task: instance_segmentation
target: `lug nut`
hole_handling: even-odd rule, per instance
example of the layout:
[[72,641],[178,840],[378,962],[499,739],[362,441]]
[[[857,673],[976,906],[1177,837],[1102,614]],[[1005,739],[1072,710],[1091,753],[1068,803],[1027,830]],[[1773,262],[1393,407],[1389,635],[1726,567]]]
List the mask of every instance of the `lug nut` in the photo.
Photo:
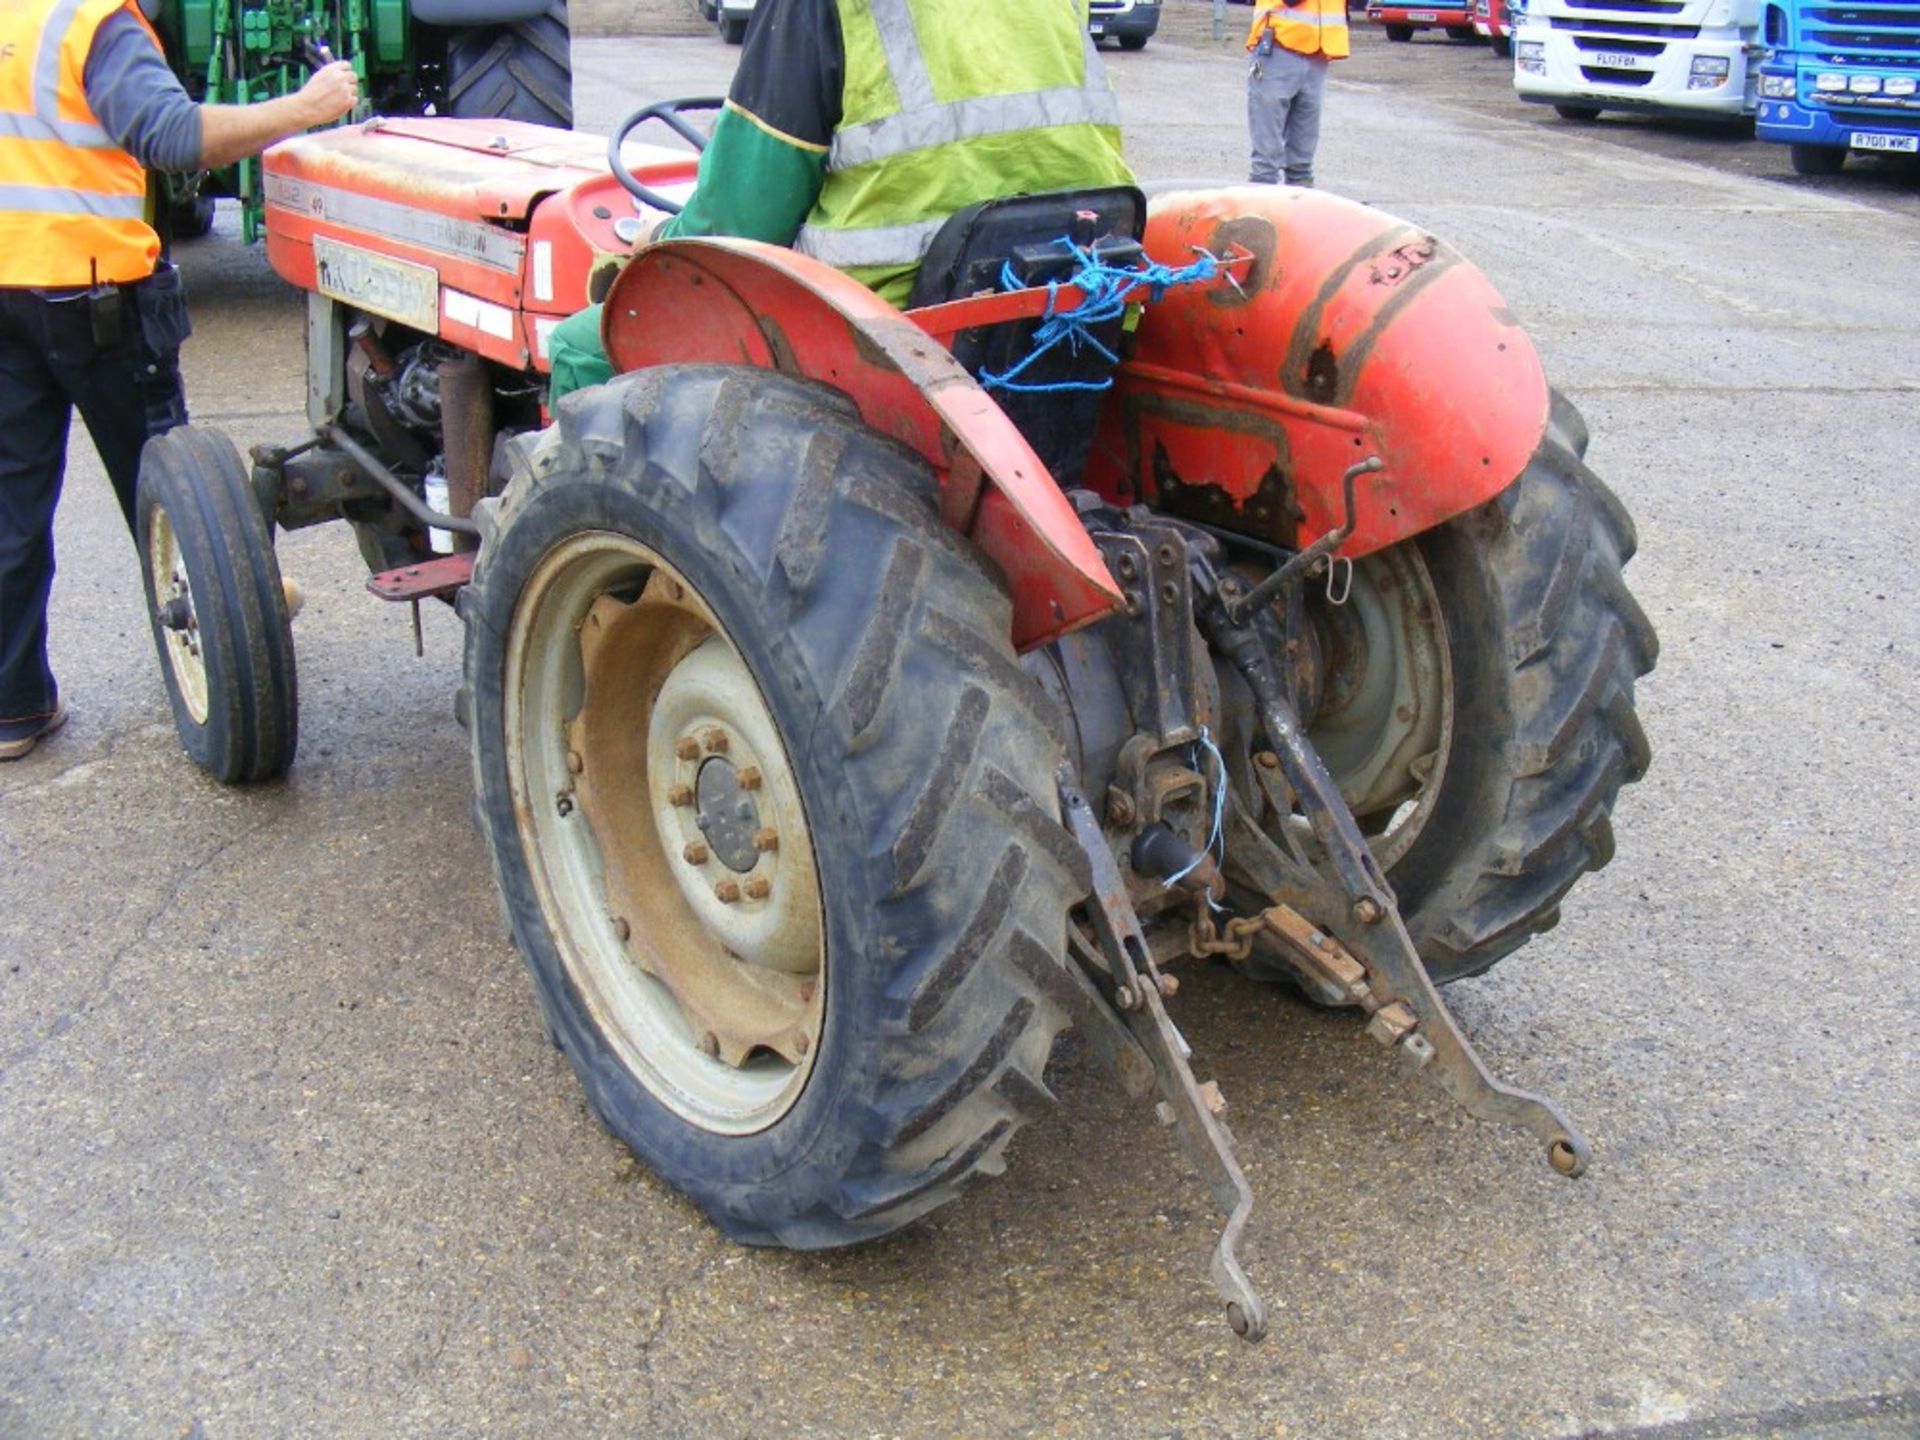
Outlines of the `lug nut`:
[[714,1032],[706,1031],[700,1037],[698,1044],[700,1050],[705,1054],[711,1057],[717,1057],[719,1052],[719,1041],[717,1036]]
[[810,1051],[810,1039],[804,1035],[799,1035],[794,1042],[797,1055],[804,1056]]
[[622,942],[627,941],[631,933],[629,921],[625,917],[615,916],[612,921],[612,928],[616,938]]
[[756,851],[762,853],[774,852],[778,846],[778,833],[773,827],[767,826],[759,829],[753,837],[753,846]]
[[688,807],[694,804],[694,792],[692,786],[685,784],[675,784],[669,790],[668,797],[671,804],[676,807]]
[[700,754],[700,747],[698,741],[691,736],[684,736],[675,742],[674,751],[675,757],[683,761],[691,761],[697,759]]
[[748,877],[744,885],[744,892],[749,899],[756,900],[765,900],[770,894],[772,886],[769,880],[763,876],[756,875]]
[[1277,754],[1271,751],[1260,751],[1255,756],[1255,761],[1261,768],[1270,770],[1279,768],[1279,760]]
[[725,731],[717,727],[710,727],[701,735],[701,741],[706,751],[712,754],[725,754],[729,746],[729,740]]
[[693,865],[704,865],[710,857],[709,847],[704,843],[696,840],[688,842],[683,850],[683,857],[686,863]]
[[584,766],[584,759],[577,751],[569,750],[566,757],[566,764],[570,773],[577,775],[583,772]]
[[1384,912],[1379,903],[1371,897],[1363,896],[1354,903],[1353,912],[1356,919],[1366,924],[1375,924],[1383,918]]
[[723,903],[730,904],[737,903],[741,897],[741,891],[738,882],[731,878],[726,878],[717,882],[714,888],[714,895]]
[[750,791],[758,789],[763,781],[760,771],[756,767],[749,765],[740,768],[736,774],[736,782],[741,789]]

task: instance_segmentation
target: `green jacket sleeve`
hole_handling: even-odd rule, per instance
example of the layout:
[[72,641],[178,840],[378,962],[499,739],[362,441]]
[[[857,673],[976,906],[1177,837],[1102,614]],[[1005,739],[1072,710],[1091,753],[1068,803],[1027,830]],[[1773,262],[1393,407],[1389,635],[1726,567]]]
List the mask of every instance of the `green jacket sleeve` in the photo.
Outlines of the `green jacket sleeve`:
[[814,204],[824,178],[827,148],[784,135],[730,102],[720,116],[701,159],[697,186],[684,211],[661,228],[658,238],[717,235],[736,236],[789,245]]

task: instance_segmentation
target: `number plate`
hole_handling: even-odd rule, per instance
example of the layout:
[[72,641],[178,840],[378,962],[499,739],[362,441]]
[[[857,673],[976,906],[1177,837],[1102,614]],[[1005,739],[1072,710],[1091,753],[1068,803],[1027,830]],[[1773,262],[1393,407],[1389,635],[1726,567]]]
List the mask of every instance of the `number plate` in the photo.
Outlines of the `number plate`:
[[1099,22],[1092,22],[1089,27],[1089,31],[1092,36],[1097,37],[1103,36],[1105,32],[1105,27],[1103,23]]
[[1436,12],[1418,11],[1409,11],[1408,16],[1409,20],[1415,22],[1431,22],[1436,21],[1438,17]]
[[429,334],[439,334],[439,287],[437,273],[430,267],[389,258],[318,235],[313,240],[316,268],[316,286],[323,294],[352,306],[387,317]]
[[1592,57],[1592,64],[1600,67],[1626,69],[1639,69],[1648,64],[1645,58],[1631,52],[1595,51]]
[[1851,148],[1875,151],[1903,153],[1920,153],[1920,136],[1861,132],[1853,132],[1850,137]]

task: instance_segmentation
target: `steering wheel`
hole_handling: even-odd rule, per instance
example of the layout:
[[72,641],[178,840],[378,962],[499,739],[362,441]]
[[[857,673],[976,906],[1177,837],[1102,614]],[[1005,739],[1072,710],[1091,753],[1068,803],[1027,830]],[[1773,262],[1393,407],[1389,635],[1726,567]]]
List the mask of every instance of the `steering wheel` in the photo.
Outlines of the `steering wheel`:
[[666,124],[698,151],[704,151],[709,137],[685,118],[683,112],[716,111],[724,106],[724,97],[702,97],[655,102],[632,113],[616,127],[608,142],[608,163],[612,174],[629,193],[648,206],[672,215],[680,214],[682,205],[644,185],[633,176],[624,162],[620,151],[629,135],[649,121],[657,120]]

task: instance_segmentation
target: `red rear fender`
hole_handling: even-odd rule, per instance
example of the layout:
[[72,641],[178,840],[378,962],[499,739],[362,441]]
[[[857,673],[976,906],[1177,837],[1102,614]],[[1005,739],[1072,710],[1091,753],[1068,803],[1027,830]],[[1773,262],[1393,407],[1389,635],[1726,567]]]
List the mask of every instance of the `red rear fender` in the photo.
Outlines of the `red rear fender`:
[[1173,289],[1147,310],[1103,415],[1087,482],[1120,504],[1145,500],[1167,511],[1289,545],[1306,544],[1343,520],[1340,476],[1351,464],[1377,454],[1385,468],[1359,481],[1356,530],[1341,553],[1359,556],[1434,526],[1495,496],[1519,475],[1542,437],[1548,410],[1548,389],[1534,348],[1489,282],[1458,254],[1416,226],[1323,192],[1289,187],[1249,186],[1162,194],[1150,206],[1145,242],[1151,258],[1176,266],[1191,263],[1195,248],[1238,244],[1259,257],[1242,296],[1225,287]]
[[858,282],[791,250],[743,240],[702,239],[667,242],[641,251],[615,281],[603,314],[603,338],[616,371],[676,363],[719,363],[757,366],[822,381],[851,397],[867,424],[918,451],[933,469],[941,487],[944,519],[1001,567],[1013,592],[1015,645],[1027,649],[1112,612],[1121,596],[1072,508],[1014,425],[940,344]]

